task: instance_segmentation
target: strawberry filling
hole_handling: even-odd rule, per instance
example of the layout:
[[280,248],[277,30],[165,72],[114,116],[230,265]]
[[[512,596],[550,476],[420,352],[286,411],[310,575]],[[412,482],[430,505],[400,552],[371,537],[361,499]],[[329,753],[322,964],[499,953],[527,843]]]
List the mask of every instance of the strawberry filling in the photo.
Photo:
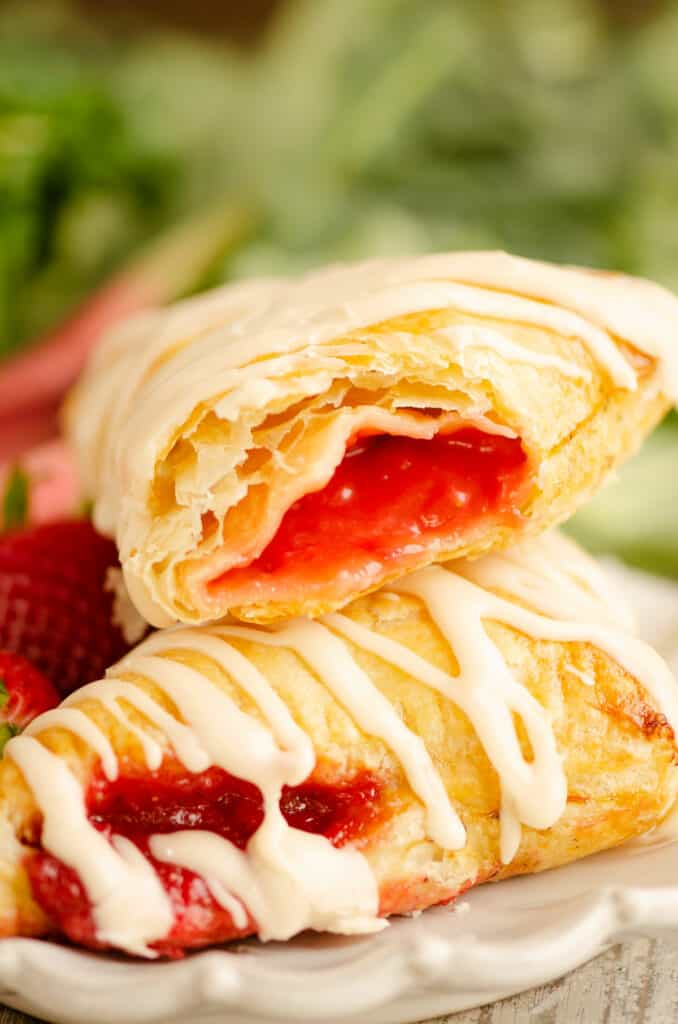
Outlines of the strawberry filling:
[[210,583],[210,588],[246,591],[266,580],[278,591],[302,581],[305,587],[337,586],[337,579],[360,576],[376,582],[396,569],[403,570],[420,563],[422,553],[428,550],[448,551],[483,520],[511,520],[519,516],[519,506],[527,478],[528,461],[520,439],[494,435],[470,427],[426,440],[387,435],[360,438],[350,447],[328,484],[321,490],[306,495],[288,509],[273,539],[257,559],[245,567],[229,571]]
[[[250,920],[246,929],[237,930],[229,913],[213,897],[204,879],[185,868],[158,862],[149,854],[148,841],[152,835],[192,829],[212,831],[243,849],[264,818],[260,791],[252,784],[236,778],[216,767],[195,775],[166,770],[146,776],[127,776],[112,783],[100,776],[90,787],[87,798],[90,822],[109,837],[121,834],[136,844],[153,865],[170,900],[175,921],[169,934],[153,946],[161,956],[180,957],[182,950],[239,938],[256,930],[256,922]],[[279,804],[289,826],[325,836],[337,847],[365,836],[384,812],[383,784],[367,771],[337,785],[310,780],[295,788],[285,787]],[[86,892],[76,872],[45,851],[36,851],[25,860],[34,898],[52,922],[55,929],[80,945],[99,948],[91,906]]]

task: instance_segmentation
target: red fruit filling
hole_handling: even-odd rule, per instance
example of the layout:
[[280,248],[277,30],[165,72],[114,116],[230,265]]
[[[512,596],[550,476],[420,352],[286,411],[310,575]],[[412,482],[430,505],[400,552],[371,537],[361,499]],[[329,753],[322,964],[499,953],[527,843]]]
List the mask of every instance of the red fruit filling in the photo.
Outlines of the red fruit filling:
[[465,428],[452,434],[438,435],[430,440],[384,435],[361,438],[350,449],[324,489],[305,495],[286,512],[275,536],[260,556],[247,567],[231,570],[211,583],[210,587],[243,587],[267,577],[278,586],[302,578],[305,585],[334,583],[340,571],[365,574],[378,580],[396,567],[403,568],[420,560],[421,552],[435,546],[442,551],[456,543],[462,534],[485,518],[504,519],[518,516],[519,501],[527,478],[528,459],[519,439],[487,434],[476,428]]
[[[189,829],[207,830],[219,834],[243,850],[262,821],[263,811],[260,791],[252,784],[236,778],[216,767],[195,775],[167,772],[141,777],[126,777],[111,783],[100,777],[92,784],[88,793],[89,818],[94,826],[107,835],[123,835],[136,844],[152,862],[171,901],[175,920],[171,933],[153,946],[162,956],[179,957],[183,949],[230,940],[255,931],[257,925],[252,920],[246,929],[236,930],[229,913],[216,902],[203,879],[187,869],[154,861],[148,852],[148,841],[151,835]],[[326,836],[337,847],[366,834],[383,811],[383,785],[367,771],[337,785],[310,780],[299,786],[284,788],[280,804],[283,815],[291,827]],[[99,947],[89,899],[76,872],[46,852],[38,851],[28,856],[26,866],[35,899],[52,922],[56,930],[82,946]]]

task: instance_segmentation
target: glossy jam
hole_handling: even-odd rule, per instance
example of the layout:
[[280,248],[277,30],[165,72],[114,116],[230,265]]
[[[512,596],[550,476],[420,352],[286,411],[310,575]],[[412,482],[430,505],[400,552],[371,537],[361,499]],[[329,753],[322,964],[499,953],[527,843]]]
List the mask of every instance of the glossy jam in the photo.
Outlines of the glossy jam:
[[234,570],[212,584],[228,581],[229,586],[248,582],[257,576],[282,577],[289,571],[310,581],[332,579],[341,568],[353,571],[405,563],[433,541],[455,541],[465,529],[487,516],[506,517],[516,513],[517,497],[526,477],[527,459],[519,439],[490,435],[472,427],[426,440],[380,435],[359,440],[348,452],[329,483],[321,490],[304,496],[287,511],[273,540],[258,558],[246,568]]
[[[170,899],[174,913],[174,925],[169,935],[154,947],[163,956],[178,956],[185,949],[240,937],[256,929],[253,920],[240,932],[234,927],[230,914],[215,901],[203,879],[189,870],[157,862],[149,855],[148,842],[151,835],[189,829],[209,830],[220,835],[244,850],[263,818],[261,795],[257,787],[216,768],[190,776],[177,766],[148,776],[128,776],[111,783],[99,776],[87,792],[90,822],[107,835],[123,835],[135,843],[151,861]],[[375,776],[366,772],[336,785],[310,780],[298,787],[284,789],[281,801],[282,813],[290,826],[326,836],[336,846],[361,839],[384,811],[382,786]],[[89,900],[76,872],[45,852],[31,853],[26,864],[34,897],[58,931],[77,943],[96,948],[98,944]]]

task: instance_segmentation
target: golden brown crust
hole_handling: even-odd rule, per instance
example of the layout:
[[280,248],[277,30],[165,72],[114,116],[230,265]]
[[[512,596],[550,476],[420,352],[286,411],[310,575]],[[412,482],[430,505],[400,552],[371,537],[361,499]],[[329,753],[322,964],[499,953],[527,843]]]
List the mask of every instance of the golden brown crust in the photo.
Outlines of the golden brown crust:
[[[563,753],[568,785],[568,807],[557,824],[541,833],[524,827],[520,850],[509,866],[502,867],[499,855],[499,820],[500,796],[497,777],[468,719],[456,707],[397,671],[377,665],[372,655],[354,652],[392,700],[398,701],[408,725],[423,736],[436,764],[440,767],[453,804],[460,812],[468,833],[467,847],[454,853],[431,850],[427,876],[455,893],[477,878],[486,879],[545,870],[613,846],[654,826],[670,808],[677,793],[676,749],[672,731],[642,687],[605,654],[586,644],[564,644],[534,640],[502,625],[490,625],[493,638],[530,692],[551,711],[558,748]],[[380,594],[352,606],[351,613],[450,671],[455,664],[437,632],[425,621],[426,614],[413,599],[403,601],[396,615],[389,600],[385,619],[377,619]],[[388,854],[389,890],[394,891],[400,863],[421,863],[431,845],[421,834],[415,843],[410,831],[395,825]],[[595,678],[595,688],[586,686],[569,668],[580,669]],[[394,847],[402,836],[400,852]]]
[[[207,585],[236,566],[250,564],[272,539],[283,514],[300,496],[324,486],[343,455],[350,416],[380,417],[377,432],[426,436],[445,415],[500,424],[520,437],[531,464],[532,487],[521,501],[522,525],[487,520],[445,550],[427,551],[407,565],[407,572],[435,560],[473,556],[508,543],[520,533],[535,534],[567,518],[597,489],[613,467],[632,453],[669,405],[659,394],[658,362],[609,332],[605,341],[637,376],[636,391],[621,385],[574,327],[550,326],[448,308],[411,313],[315,340],[309,320],[289,352],[271,339],[267,355],[247,353],[237,332],[183,338],[174,374],[196,374],[195,397],[172,416],[167,363],[141,373],[144,354],[162,348],[163,333],[172,334],[172,312],[140,329],[137,346],[94,366],[71,403],[70,422],[96,505],[98,527],[116,534],[130,592],[143,614],[157,625],[216,620],[228,612],[244,620],[264,622],[300,614],[322,614],[398,575],[402,568],[368,581],[359,578],[343,593],[334,584],[324,592],[301,586],[280,596],[267,591],[241,599],[225,578],[216,589]],[[230,361],[240,385],[218,386],[199,365],[209,351],[210,368]],[[177,336],[192,321],[188,311],[177,312]],[[139,376],[119,403],[115,372],[122,388]],[[147,413],[155,402],[162,415]]]
[[[660,710],[641,685],[606,654],[589,644],[537,641],[506,626],[490,622],[487,630],[518,678],[549,713],[567,777],[567,810],[553,827],[540,832],[524,827],[519,852],[508,866],[502,866],[499,853],[499,780],[469,720],[453,702],[372,654],[352,646],[352,654],[411,729],[421,737],[466,828],[468,841],[461,851],[443,850],[428,838],[423,805],[411,790],[399,761],[380,739],[364,734],[306,663],[292,650],[236,639],[231,642],[260,669],[289,707],[297,723],[312,737],[318,758],[317,777],[340,780],[366,770],[384,780],[389,804],[378,823],[357,842],[378,879],[382,912],[400,913],[447,901],[477,882],[547,869],[615,845],[656,825],[673,805],[678,789],[675,739]],[[3,849],[0,895],[0,934],[40,934],[48,925],[32,898],[21,858],[40,841],[40,815],[11,754],[0,763],[0,822],[8,837]],[[345,613],[353,620],[407,646],[434,665],[454,675],[457,660],[417,598],[377,593],[352,604]],[[79,706],[106,731],[125,769],[144,770],[140,742],[95,701],[84,700]],[[99,759],[83,741],[64,729],[49,728],[39,734],[41,742],[57,752],[83,782],[90,778]],[[215,664],[192,651],[169,654],[204,673],[251,714],[259,714],[249,698]],[[135,681],[172,713],[173,705],[152,683],[136,677]],[[149,729],[145,716],[132,710],[133,721]],[[595,679],[594,687],[587,686],[573,669]],[[530,752],[519,728],[524,755]]]
[[[469,532],[464,542],[433,556],[427,552],[407,567],[410,572],[433,562],[442,563],[463,558],[477,558],[490,551],[502,551],[521,538],[536,536],[565,522],[592,497],[619,464],[636,453],[647,436],[665,415],[669,407],[667,399],[657,391],[650,363],[643,359],[639,389],[634,392],[603,389],[582,420],[572,426],[564,419],[552,418],[550,426],[562,429],[563,435],[551,449],[544,447],[547,431],[532,439],[531,460],[536,467],[532,483],[520,508],[521,522],[482,522],[477,530]],[[317,617],[344,606],[344,599],[306,600],[281,603],[273,601],[231,607],[229,613],[244,622],[267,623],[302,614]],[[366,587],[353,595],[353,599],[369,594],[403,575],[395,569],[372,587]],[[563,386],[562,405],[576,407],[575,395]],[[532,428],[539,433],[536,420]]]

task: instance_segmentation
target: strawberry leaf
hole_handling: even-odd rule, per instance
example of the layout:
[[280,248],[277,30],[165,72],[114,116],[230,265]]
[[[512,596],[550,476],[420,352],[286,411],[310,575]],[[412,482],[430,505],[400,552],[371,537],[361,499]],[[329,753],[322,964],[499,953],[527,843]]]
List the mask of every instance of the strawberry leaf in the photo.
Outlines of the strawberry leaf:
[[29,482],[27,476],[19,466],[15,466],[9,476],[2,501],[2,524],[6,530],[19,527],[27,523],[28,513]]
[[9,692],[5,683],[4,679],[0,676],[0,709],[5,707],[9,699]]
[[5,746],[9,740],[21,732],[21,728],[10,723],[5,723],[0,726],[0,758],[4,753]]

